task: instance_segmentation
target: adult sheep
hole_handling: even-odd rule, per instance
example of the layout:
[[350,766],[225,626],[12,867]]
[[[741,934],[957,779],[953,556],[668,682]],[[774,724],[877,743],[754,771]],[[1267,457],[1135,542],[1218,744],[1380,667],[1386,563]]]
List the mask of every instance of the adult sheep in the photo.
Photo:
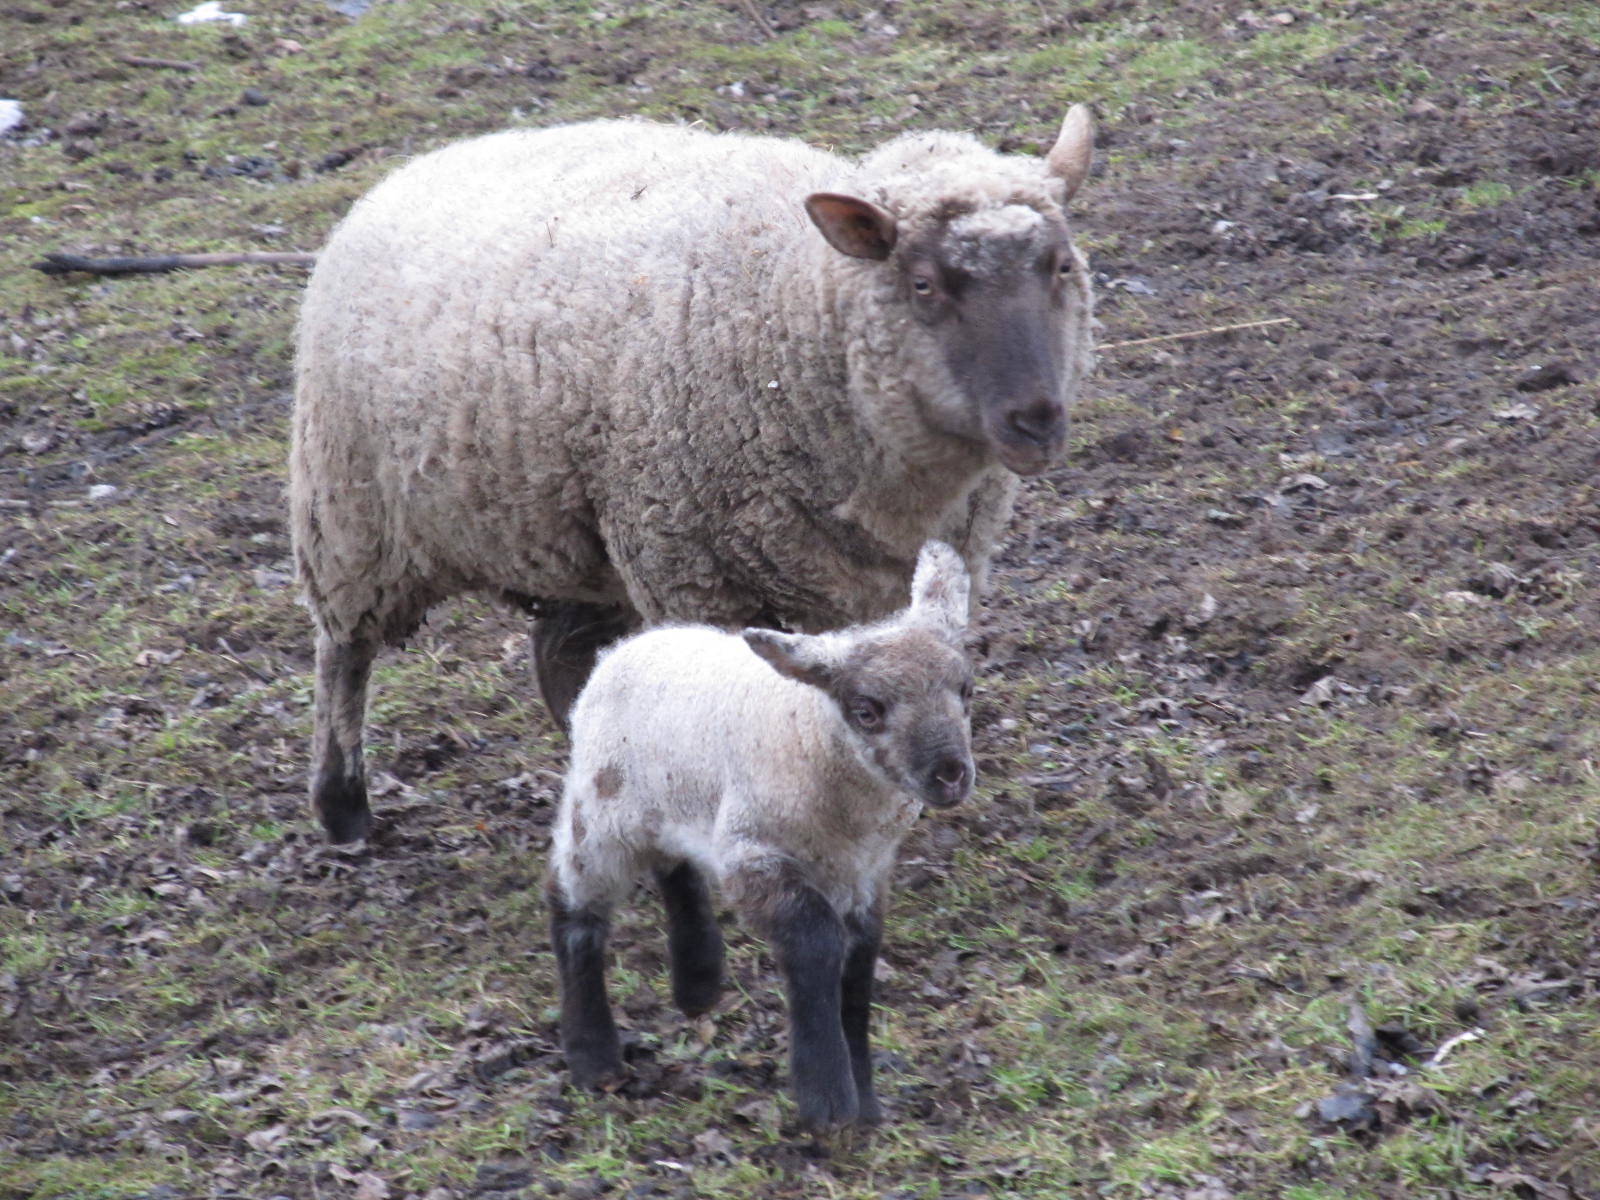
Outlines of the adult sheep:
[[1090,284],[1062,211],[1090,170],[1093,132],[1087,109],[1073,106],[1045,159],[998,155],[964,133],[903,134],[857,162],[791,141],[624,121],[505,132],[452,145],[407,164],[358,202],[320,254],[300,316],[290,495],[296,565],[317,626],[312,802],[333,841],[357,840],[370,829],[361,745],[370,665],[379,647],[411,636],[431,606],[458,592],[483,591],[534,613],[534,667],[546,702],[561,722],[602,646],[635,625],[680,620],[813,631],[880,618],[898,609],[922,543],[936,538],[956,547],[980,587],[1019,476],[1044,471],[1063,448],[1067,410],[1092,359]]

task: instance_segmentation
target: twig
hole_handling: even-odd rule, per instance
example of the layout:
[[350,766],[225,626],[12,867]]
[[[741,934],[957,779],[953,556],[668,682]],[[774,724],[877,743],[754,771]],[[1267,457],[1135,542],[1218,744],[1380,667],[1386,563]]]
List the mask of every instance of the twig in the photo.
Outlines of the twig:
[[168,272],[181,269],[250,264],[310,266],[316,261],[316,254],[301,252],[241,252],[237,253],[179,254],[143,257],[94,258],[66,253],[47,253],[43,261],[33,264],[35,269],[49,275],[58,275],[77,272],[99,275],[119,275]]
[[776,36],[775,30],[760,12],[753,0],[740,0],[740,5],[751,19],[760,29],[766,38],[772,38]]
[[119,56],[118,61],[126,65],[137,67],[178,70],[178,71],[191,72],[198,70],[200,66],[198,62],[129,55]]
[[1293,322],[1293,318],[1285,317],[1218,326],[1192,331],[1148,337],[1101,345],[1097,349],[1108,350],[1176,340],[1184,340],[1247,329],[1279,325]]
[[1454,1035],[1441,1044],[1429,1059],[1422,1063],[1422,1068],[1427,1069],[1439,1066],[1450,1052],[1461,1044],[1482,1039],[1484,1035],[1482,1028],[1474,1028]]

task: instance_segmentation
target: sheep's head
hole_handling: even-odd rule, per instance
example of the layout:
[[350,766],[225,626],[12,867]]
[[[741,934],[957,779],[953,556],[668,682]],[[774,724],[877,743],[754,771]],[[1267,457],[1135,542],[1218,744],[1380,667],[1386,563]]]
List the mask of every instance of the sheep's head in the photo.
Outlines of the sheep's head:
[[970,584],[964,563],[952,548],[932,541],[922,548],[913,581],[911,606],[887,622],[819,635],[797,635],[757,629],[743,631],[747,645],[781,674],[824,691],[840,709],[845,727],[867,756],[894,784],[935,808],[956,805],[970,794],[975,774],[970,745],[971,668],[962,648]]
[[1073,243],[1062,211],[1090,170],[1094,126],[1086,108],[1073,106],[1045,163],[999,156],[955,135],[913,135],[890,144],[868,159],[864,169],[887,174],[874,201],[836,193],[816,193],[806,200],[807,213],[835,251],[880,264],[893,276],[893,292],[906,313],[906,360],[926,420],[941,432],[986,445],[1004,466],[1020,475],[1038,474],[1058,458],[1065,444],[1067,415],[1092,355],[1091,295],[1085,262]]

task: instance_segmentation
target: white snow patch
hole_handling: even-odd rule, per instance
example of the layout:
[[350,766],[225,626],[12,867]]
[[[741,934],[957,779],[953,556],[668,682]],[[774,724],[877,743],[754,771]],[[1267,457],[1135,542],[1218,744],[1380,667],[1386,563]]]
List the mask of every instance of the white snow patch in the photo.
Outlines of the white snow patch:
[[3,135],[20,126],[24,123],[24,114],[22,105],[19,101],[8,99],[0,99],[0,135]]

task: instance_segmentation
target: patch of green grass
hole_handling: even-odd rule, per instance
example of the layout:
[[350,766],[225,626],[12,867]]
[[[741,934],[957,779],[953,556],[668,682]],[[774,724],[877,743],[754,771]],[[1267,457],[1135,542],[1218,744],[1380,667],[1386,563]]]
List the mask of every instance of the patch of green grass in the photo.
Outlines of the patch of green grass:
[[1459,202],[1462,207],[1470,211],[1481,208],[1496,207],[1510,200],[1517,194],[1515,188],[1502,180],[1484,180],[1472,184],[1462,189]]

